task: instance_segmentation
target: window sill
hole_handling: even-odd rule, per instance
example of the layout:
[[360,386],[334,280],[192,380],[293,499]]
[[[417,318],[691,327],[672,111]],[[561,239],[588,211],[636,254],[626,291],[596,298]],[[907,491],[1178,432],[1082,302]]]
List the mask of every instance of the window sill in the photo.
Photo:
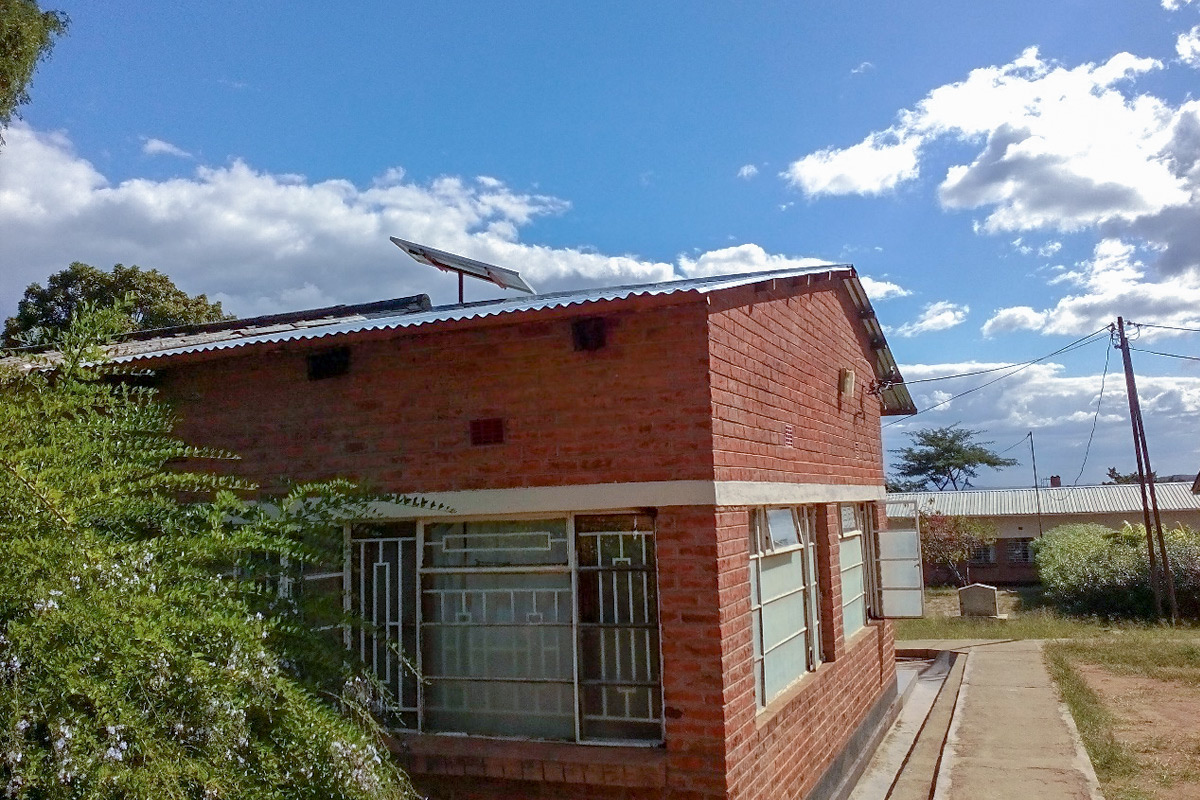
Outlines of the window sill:
[[766,724],[783,708],[792,702],[805,691],[808,687],[827,666],[828,662],[823,662],[814,670],[808,671],[771,700],[763,707],[757,710],[755,722],[756,728],[760,728]]
[[565,783],[600,784],[633,787],[664,787],[666,783],[666,751],[660,746],[598,745],[528,740],[498,739],[469,736],[408,733],[394,733],[388,740],[389,747],[405,769],[415,774],[483,777]]

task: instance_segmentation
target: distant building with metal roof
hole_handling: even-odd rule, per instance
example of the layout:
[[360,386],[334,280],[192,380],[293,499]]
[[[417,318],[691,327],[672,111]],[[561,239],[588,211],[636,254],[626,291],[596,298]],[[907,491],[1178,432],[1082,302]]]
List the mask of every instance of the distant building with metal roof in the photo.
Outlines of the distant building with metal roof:
[[[924,512],[973,517],[1036,516],[1040,512],[1043,516],[1108,514],[1134,514],[1140,519],[1142,505],[1139,484],[1117,484],[1050,488],[982,489],[887,494],[888,515],[900,517],[902,509],[915,501]],[[1200,499],[1186,482],[1156,483],[1156,493],[1161,513],[1184,511],[1200,514]]]
[[[997,542],[979,552],[971,564],[972,579],[990,583],[1024,583],[1036,580],[1030,545],[1032,541],[1053,528],[1067,524],[1094,523],[1119,530],[1126,522],[1139,525],[1143,521],[1141,491],[1139,484],[1116,484],[1063,487],[991,489],[889,493],[886,498],[887,516],[893,519],[911,519],[914,507],[924,514],[940,514],[986,520],[994,526]],[[1193,494],[1191,483],[1173,481],[1155,484],[1162,524],[1168,528],[1180,523],[1200,529],[1200,496]],[[937,574],[927,566],[927,581],[936,582]]]

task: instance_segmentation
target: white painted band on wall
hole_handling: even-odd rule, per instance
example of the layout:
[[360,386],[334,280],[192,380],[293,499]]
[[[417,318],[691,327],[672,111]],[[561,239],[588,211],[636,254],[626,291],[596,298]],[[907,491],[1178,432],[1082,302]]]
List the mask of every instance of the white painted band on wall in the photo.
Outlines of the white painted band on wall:
[[438,492],[414,495],[447,507],[446,511],[393,504],[381,504],[377,509],[385,518],[404,519],[456,516],[594,511],[654,507],[689,506],[794,505],[818,503],[858,503],[884,499],[885,491],[881,485],[845,485],[775,482],[682,480],[647,482],[612,483]]

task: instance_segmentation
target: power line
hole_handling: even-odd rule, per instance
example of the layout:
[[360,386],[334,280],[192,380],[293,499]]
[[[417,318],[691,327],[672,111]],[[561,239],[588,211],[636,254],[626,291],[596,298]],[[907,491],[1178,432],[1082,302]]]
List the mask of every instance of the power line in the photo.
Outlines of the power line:
[[1130,326],[1154,328],[1158,329],[1182,331],[1185,332],[1200,332],[1200,328],[1180,326],[1175,326],[1146,323],[1128,322]]
[[1026,440],[1030,438],[1030,434],[1028,433],[1023,436],[1015,443],[1007,448],[1003,450],[998,452],[997,455],[1002,455],[1010,451],[1023,444]]
[[1179,359],[1196,361],[1200,361],[1200,357],[1191,356],[1164,352],[1134,347],[1130,346],[1130,349],[1140,352]]
[[1026,362],[1016,362],[985,369],[934,377],[900,381],[904,385],[908,385],[967,377],[971,377],[995,372],[1036,363],[1043,359],[1036,359]]
[[1098,335],[1109,332],[1110,327],[1106,326],[1092,333],[1080,338],[1057,350],[1034,360],[1017,365],[1015,369],[991,380],[946,399],[940,402],[883,426],[885,428],[908,421],[914,417],[928,412],[945,405],[957,399],[989,386],[1026,369],[1031,366],[1050,358],[1093,343]]
[[1106,379],[1109,368],[1110,359],[1112,348],[1106,348],[1106,357],[1104,369],[1102,377],[1096,411],[1080,470],[1074,481],[1074,485],[1078,487],[1078,482],[1082,476],[1086,466],[1097,425],[1103,399]]

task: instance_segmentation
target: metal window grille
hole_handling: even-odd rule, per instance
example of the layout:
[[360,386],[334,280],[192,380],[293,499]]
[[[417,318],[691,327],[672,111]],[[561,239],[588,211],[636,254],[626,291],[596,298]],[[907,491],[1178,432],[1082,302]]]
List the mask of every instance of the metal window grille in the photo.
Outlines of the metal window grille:
[[1009,563],[1020,564],[1028,564],[1033,562],[1032,539],[1028,538],[1011,539],[1007,543],[1007,555]]
[[533,520],[429,522],[381,535],[377,527],[349,536],[349,597],[377,631],[360,632],[353,646],[398,699],[393,716],[399,724],[425,731],[583,741],[662,741],[662,713],[658,609],[652,517],[640,513]]
[[994,545],[988,544],[975,549],[972,552],[969,559],[969,563],[974,566],[981,566],[994,565],[996,562],[996,550]]
[[750,566],[752,630],[757,701],[760,708],[808,671],[815,670],[821,661],[820,636],[820,591],[817,566],[816,511],[810,507],[756,508],[750,514]]

